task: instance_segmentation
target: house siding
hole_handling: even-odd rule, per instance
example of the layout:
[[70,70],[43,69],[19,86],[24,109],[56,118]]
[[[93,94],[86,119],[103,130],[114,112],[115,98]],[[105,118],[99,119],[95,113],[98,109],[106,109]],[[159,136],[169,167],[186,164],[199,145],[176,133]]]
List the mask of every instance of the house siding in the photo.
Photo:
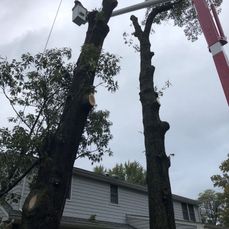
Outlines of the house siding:
[[[9,194],[13,193],[14,195],[15,193],[15,197],[18,197],[18,201],[14,202],[16,201],[9,201],[10,206],[15,210],[19,210],[19,204],[22,194],[22,182],[23,181],[19,182],[19,184],[15,186],[12,190],[9,191]],[[0,205],[0,209],[1,211],[1,207]],[[0,216],[1,218],[1,214]]]
[[[135,228],[139,229],[149,229],[149,219],[148,217],[140,216],[131,215],[127,215],[127,223]],[[180,221],[176,220],[176,229],[203,229],[203,227],[201,227],[201,224],[197,224],[193,222],[188,222]]]
[[[72,192],[71,199],[66,201],[65,209],[63,215],[66,216],[88,219],[93,215],[96,215],[96,220],[107,221],[121,223],[126,223],[126,215],[148,216],[148,199],[146,193],[123,187],[119,186],[118,190],[119,202],[118,204],[114,204],[110,203],[110,184],[106,182],[103,182],[79,176],[78,177],[74,176],[72,182]],[[182,211],[181,202],[175,201],[173,202],[174,206],[175,218],[178,220],[183,220],[183,215]],[[198,211],[198,207],[194,205],[196,220],[198,222],[200,222]]]
[[4,211],[1,207],[0,205],[0,219],[2,219],[2,218],[7,216]]
[[183,220],[183,214],[182,210],[181,203],[177,201],[173,201],[174,212],[175,218],[175,219],[182,220]]
[[[174,210],[175,218],[175,219],[180,220],[184,220],[182,208],[181,202],[175,201],[173,201]],[[201,221],[200,218],[199,210],[197,206],[194,206],[194,210],[196,222],[200,222]]]
[[118,192],[119,204],[114,204],[110,203],[110,184],[91,180],[87,178],[74,177],[72,181],[72,189],[75,192],[72,192],[71,199],[67,200],[64,211],[64,216],[75,217],[89,219],[92,215],[96,215],[97,220],[113,222],[122,223],[126,223],[126,214],[144,215],[148,210],[148,206],[147,199],[144,193],[132,192],[126,188],[118,187]]
[[20,209],[21,210],[25,201],[25,200],[28,195],[30,191],[28,180],[29,179],[24,178],[21,182],[21,187],[20,191],[21,195],[21,198],[18,204],[18,209]]
[[176,229],[197,229],[197,226],[195,225],[191,225],[181,224],[177,223],[176,225]]
[[[71,186],[71,198],[66,200],[65,208],[63,214],[63,216],[87,220],[93,218],[99,221],[103,221],[124,224],[128,223],[136,228],[147,229],[149,228],[148,212],[148,199],[146,191],[132,188],[127,185],[118,185],[118,204],[112,204],[110,201],[110,184],[112,183],[112,179],[105,181],[79,174],[75,174],[72,179]],[[175,220],[182,222],[177,224],[177,229],[195,229],[195,223],[184,221],[181,203],[179,200],[174,199],[173,203],[175,216]],[[25,179],[12,191],[20,195],[23,193],[21,200],[12,206],[14,210],[18,210],[22,208],[25,199],[29,192],[29,186]],[[198,210],[198,206],[194,206],[196,221],[200,223],[200,218]],[[114,183],[118,180],[113,179]],[[1,216],[1,210],[0,212],[0,218]],[[133,217],[127,217],[129,216],[135,216]]]
[[194,209],[196,220],[197,222],[201,222],[201,218],[199,208],[198,207],[194,207]]

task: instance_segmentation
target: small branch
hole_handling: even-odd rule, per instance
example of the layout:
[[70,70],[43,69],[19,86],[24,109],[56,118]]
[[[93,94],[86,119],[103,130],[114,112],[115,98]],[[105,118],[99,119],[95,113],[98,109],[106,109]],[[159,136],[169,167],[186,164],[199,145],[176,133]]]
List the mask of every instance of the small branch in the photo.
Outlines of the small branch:
[[130,18],[130,19],[132,22],[134,26],[135,30],[134,36],[138,38],[139,39],[140,39],[143,33],[143,32],[140,25],[139,26],[138,18],[136,16],[132,15]]
[[5,96],[9,102],[12,108],[18,117],[18,119],[19,117],[21,121],[30,129],[30,127],[20,114],[18,112],[15,108],[12,102],[12,101],[6,93],[5,89],[2,87],[3,92]]
[[86,152],[88,153],[83,153],[75,157],[75,161],[76,160],[80,158],[88,155],[90,153]]
[[85,153],[79,154],[81,155],[76,156],[75,160],[79,159],[80,158],[84,157],[92,153],[94,153],[98,151],[98,149],[94,149],[96,150],[92,150]]
[[149,15],[146,21],[145,29],[144,30],[144,34],[148,37],[150,33],[152,25],[153,22],[156,16],[161,13],[167,11],[171,9],[176,5],[180,3],[180,2],[184,0],[179,0],[179,1],[172,3],[168,3],[164,5],[154,8]]
[[41,115],[46,104],[47,100],[45,101],[44,102],[41,108],[40,109],[40,110],[36,118],[36,119],[33,124],[32,128],[30,130],[29,136],[31,137],[35,128],[38,121]]
[[16,186],[29,172],[36,166],[40,163],[40,159],[39,159],[33,163],[24,173],[24,174],[17,179],[14,183],[9,185],[7,189],[3,191],[1,190],[0,194],[0,198],[1,198]]
[[105,82],[102,82],[100,83],[93,87],[95,87],[96,88],[100,86],[104,86],[105,88],[104,83]]

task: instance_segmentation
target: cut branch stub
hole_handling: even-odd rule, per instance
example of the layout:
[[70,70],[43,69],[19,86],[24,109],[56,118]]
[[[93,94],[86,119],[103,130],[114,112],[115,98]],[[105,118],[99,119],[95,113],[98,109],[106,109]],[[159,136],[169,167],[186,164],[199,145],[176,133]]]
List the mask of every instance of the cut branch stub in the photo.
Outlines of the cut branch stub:
[[138,21],[138,18],[136,16],[132,15],[131,14],[130,20],[131,20],[133,24],[135,29],[134,36],[140,39],[143,33],[143,32],[140,25]]
[[30,200],[28,206],[28,211],[30,211],[35,207],[37,200],[37,195],[34,195]]
[[91,106],[94,107],[96,103],[95,100],[94,93],[93,95],[92,93],[88,95],[88,101]]
[[95,105],[96,104],[94,94],[92,93],[88,94],[87,94],[83,97],[82,102],[83,107],[88,110],[89,108],[89,110],[93,108]]

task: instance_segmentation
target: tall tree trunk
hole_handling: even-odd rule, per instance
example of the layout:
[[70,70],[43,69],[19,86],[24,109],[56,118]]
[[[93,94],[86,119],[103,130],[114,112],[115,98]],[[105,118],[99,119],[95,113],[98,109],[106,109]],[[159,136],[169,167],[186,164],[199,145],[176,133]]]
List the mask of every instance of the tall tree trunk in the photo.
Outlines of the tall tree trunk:
[[80,56],[78,60],[76,69],[74,71],[74,78],[67,98],[59,127],[54,136],[47,138],[41,151],[42,156],[37,179],[24,203],[22,215],[22,223],[21,228],[26,229],[57,229],[59,226],[65,203],[68,188],[76,155],[81,139],[88,114],[92,107],[88,100],[88,95],[93,92],[93,83],[95,75],[95,70],[101,51],[104,40],[109,31],[108,22],[111,16],[113,10],[117,5],[117,0],[103,0],[103,7],[101,12],[94,11],[88,14],[88,23],[89,25],[84,45]]
[[154,67],[150,63],[151,57],[150,46],[149,41],[143,41],[141,45],[141,62],[140,85],[140,100],[142,104],[143,123],[144,129],[145,144],[147,168],[147,180],[149,200],[150,229],[175,229],[174,215],[171,190],[168,170],[170,166],[170,161],[165,152],[164,138],[166,132],[169,128],[169,123],[160,121],[159,112],[160,105],[157,100],[158,96],[154,89],[153,82]]
[[176,229],[175,223],[173,205],[169,176],[170,159],[166,154],[164,140],[166,132],[169,130],[169,124],[160,120],[159,112],[160,106],[158,99],[158,95],[155,90],[154,85],[154,75],[155,67],[151,65],[151,60],[154,54],[150,49],[151,47],[149,37],[151,28],[153,21],[157,14],[170,9],[174,4],[168,4],[154,9],[153,9],[147,18],[144,30],[140,26],[136,17],[131,15],[131,19],[135,29],[134,35],[137,37],[140,43],[140,56],[141,60],[140,69],[140,75],[139,79],[140,83],[140,99],[142,106],[142,110],[144,131],[145,145],[147,168],[147,181],[149,202],[149,209],[150,229]]

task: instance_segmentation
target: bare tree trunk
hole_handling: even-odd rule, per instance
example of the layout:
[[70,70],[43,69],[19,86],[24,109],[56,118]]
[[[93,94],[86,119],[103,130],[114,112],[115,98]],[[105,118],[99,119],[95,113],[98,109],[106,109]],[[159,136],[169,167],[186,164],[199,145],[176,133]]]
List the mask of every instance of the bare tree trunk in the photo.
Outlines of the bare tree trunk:
[[143,121],[145,142],[147,169],[147,180],[149,203],[149,209],[150,229],[176,229],[175,223],[173,205],[169,176],[170,161],[166,154],[164,140],[166,132],[169,128],[169,124],[160,120],[159,112],[160,106],[158,99],[158,95],[155,90],[154,85],[154,75],[155,67],[151,65],[151,60],[154,54],[150,49],[151,46],[149,38],[151,27],[154,19],[156,15],[164,11],[171,9],[172,4],[167,4],[167,5],[153,9],[146,21],[145,29],[143,31],[135,16],[131,16],[131,17],[135,30],[134,34],[138,39],[140,43],[140,56],[141,60],[140,69],[140,75],[139,79],[140,83],[140,99],[142,106]]
[[88,114],[92,107],[88,101],[88,95],[93,92],[93,83],[95,75],[95,67],[97,64],[104,40],[109,31],[108,22],[111,16],[112,11],[117,5],[117,0],[103,0],[103,8],[101,12],[93,11],[88,16],[88,21],[89,25],[83,49],[77,63],[77,67],[74,71],[74,78],[67,98],[59,127],[54,136],[47,138],[42,149],[42,156],[37,179],[24,203],[22,215],[22,224],[21,228],[26,229],[57,229],[59,226],[65,203],[68,188],[76,155]]

